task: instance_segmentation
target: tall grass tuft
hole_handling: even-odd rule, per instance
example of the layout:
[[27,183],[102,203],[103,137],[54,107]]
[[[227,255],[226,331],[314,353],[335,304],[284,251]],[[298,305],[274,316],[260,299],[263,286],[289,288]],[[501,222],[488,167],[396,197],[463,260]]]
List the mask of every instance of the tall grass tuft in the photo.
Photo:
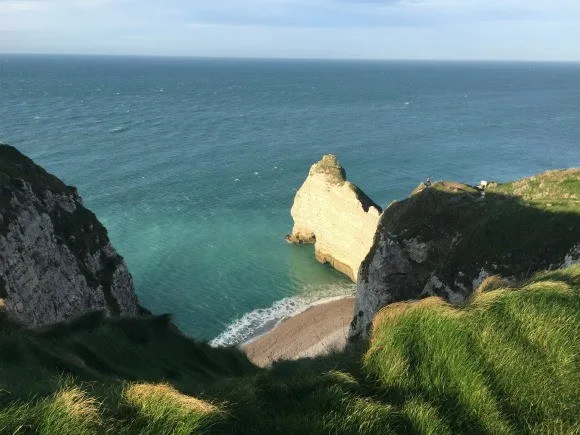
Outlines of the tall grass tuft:
[[13,434],[26,434],[31,433],[45,435],[57,434],[62,435],[87,435],[99,433],[104,427],[104,422],[101,416],[98,401],[76,386],[69,386],[61,389],[53,395],[42,400],[25,403],[17,403],[6,407],[0,410],[0,433]]
[[123,392],[123,400],[135,414],[135,432],[146,434],[166,434],[183,435],[207,431],[216,423],[224,419],[224,413],[211,403],[181,393],[171,386],[165,383],[157,384],[143,383],[129,384]]

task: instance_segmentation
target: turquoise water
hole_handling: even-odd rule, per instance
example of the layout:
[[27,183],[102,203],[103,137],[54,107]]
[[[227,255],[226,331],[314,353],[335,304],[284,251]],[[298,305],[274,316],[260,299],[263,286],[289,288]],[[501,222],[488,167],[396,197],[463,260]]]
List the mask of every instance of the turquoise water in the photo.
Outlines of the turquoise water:
[[14,145],[68,183],[78,186],[85,201],[109,230],[109,236],[130,267],[141,302],[155,313],[172,312],[181,329],[198,338],[214,339],[237,319],[244,319],[219,340],[222,344],[242,341],[288,314],[301,309],[318,299],[352,293],[352,285],[342,276],[312,259],[312,249],[289,245],[282,239],[293,225],[289,213],[294,196],[313,162],[329,151],[337,155],[347,170],[347,175],[381,205],[405,196],[425,177],[476,182],[482,179],[508,180],[554,168],[580,165],[580,64],[291,61],[232,60],[109,57],[0,56],[0,141]]

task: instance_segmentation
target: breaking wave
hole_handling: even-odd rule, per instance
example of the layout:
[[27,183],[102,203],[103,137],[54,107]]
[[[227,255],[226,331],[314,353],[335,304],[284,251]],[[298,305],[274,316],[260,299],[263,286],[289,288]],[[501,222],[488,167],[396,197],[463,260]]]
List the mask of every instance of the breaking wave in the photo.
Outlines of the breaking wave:
[[275,302],[269,308],[260,308],[249,312],[233,322],[217,337],[210,341],[210,345],[214,347],[222,347],[246,344],[258,338],[274,328],[287,318],[295,316],[303,312],[313,306],[356,295],[355,294],[355,285],[328,285],[317,291],[297,296],[288,297]]

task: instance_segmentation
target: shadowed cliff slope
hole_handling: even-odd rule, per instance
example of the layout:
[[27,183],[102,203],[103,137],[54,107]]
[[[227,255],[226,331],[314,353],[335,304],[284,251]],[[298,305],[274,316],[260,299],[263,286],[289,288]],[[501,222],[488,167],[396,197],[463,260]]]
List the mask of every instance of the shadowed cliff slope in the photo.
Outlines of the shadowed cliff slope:
[[138,315],[141,311],[135,293],[132,279],[123,260],[116,252],[109,241],[106,230],[92,213],[82,205],[82,201],[75,188],[66,185],[12,147],[0,144],[0,310],[4,310],[13,318],[29,326],[40,326],[79,315],[89,310],[104,309],[115,315]]
[[357,301],[352,328],[353,335],[365,333],[377,311],[389,303],[434,295],[440,296],[454,303],[461,303],[487,276],[497,274],[513,280],[528,276],[535,271],[571,264],[580,257],[580,169],[571,169],[562,171],[552,171],[515,182],[489,186],[483,193],[472,187],[458,183],[441,182],[418,191],[405,200],[391,204],[382,214],[372,248],[361,266],[357,288]]

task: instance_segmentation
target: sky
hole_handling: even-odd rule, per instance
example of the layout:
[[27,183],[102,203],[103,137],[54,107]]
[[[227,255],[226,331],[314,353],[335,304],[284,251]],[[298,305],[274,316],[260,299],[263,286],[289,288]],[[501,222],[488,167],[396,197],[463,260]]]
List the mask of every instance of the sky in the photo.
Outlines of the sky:
[[15,53],[117,54],[222,57],[399,59],[510,60],[580,61],[580,0],[0,0],[0,53]]

